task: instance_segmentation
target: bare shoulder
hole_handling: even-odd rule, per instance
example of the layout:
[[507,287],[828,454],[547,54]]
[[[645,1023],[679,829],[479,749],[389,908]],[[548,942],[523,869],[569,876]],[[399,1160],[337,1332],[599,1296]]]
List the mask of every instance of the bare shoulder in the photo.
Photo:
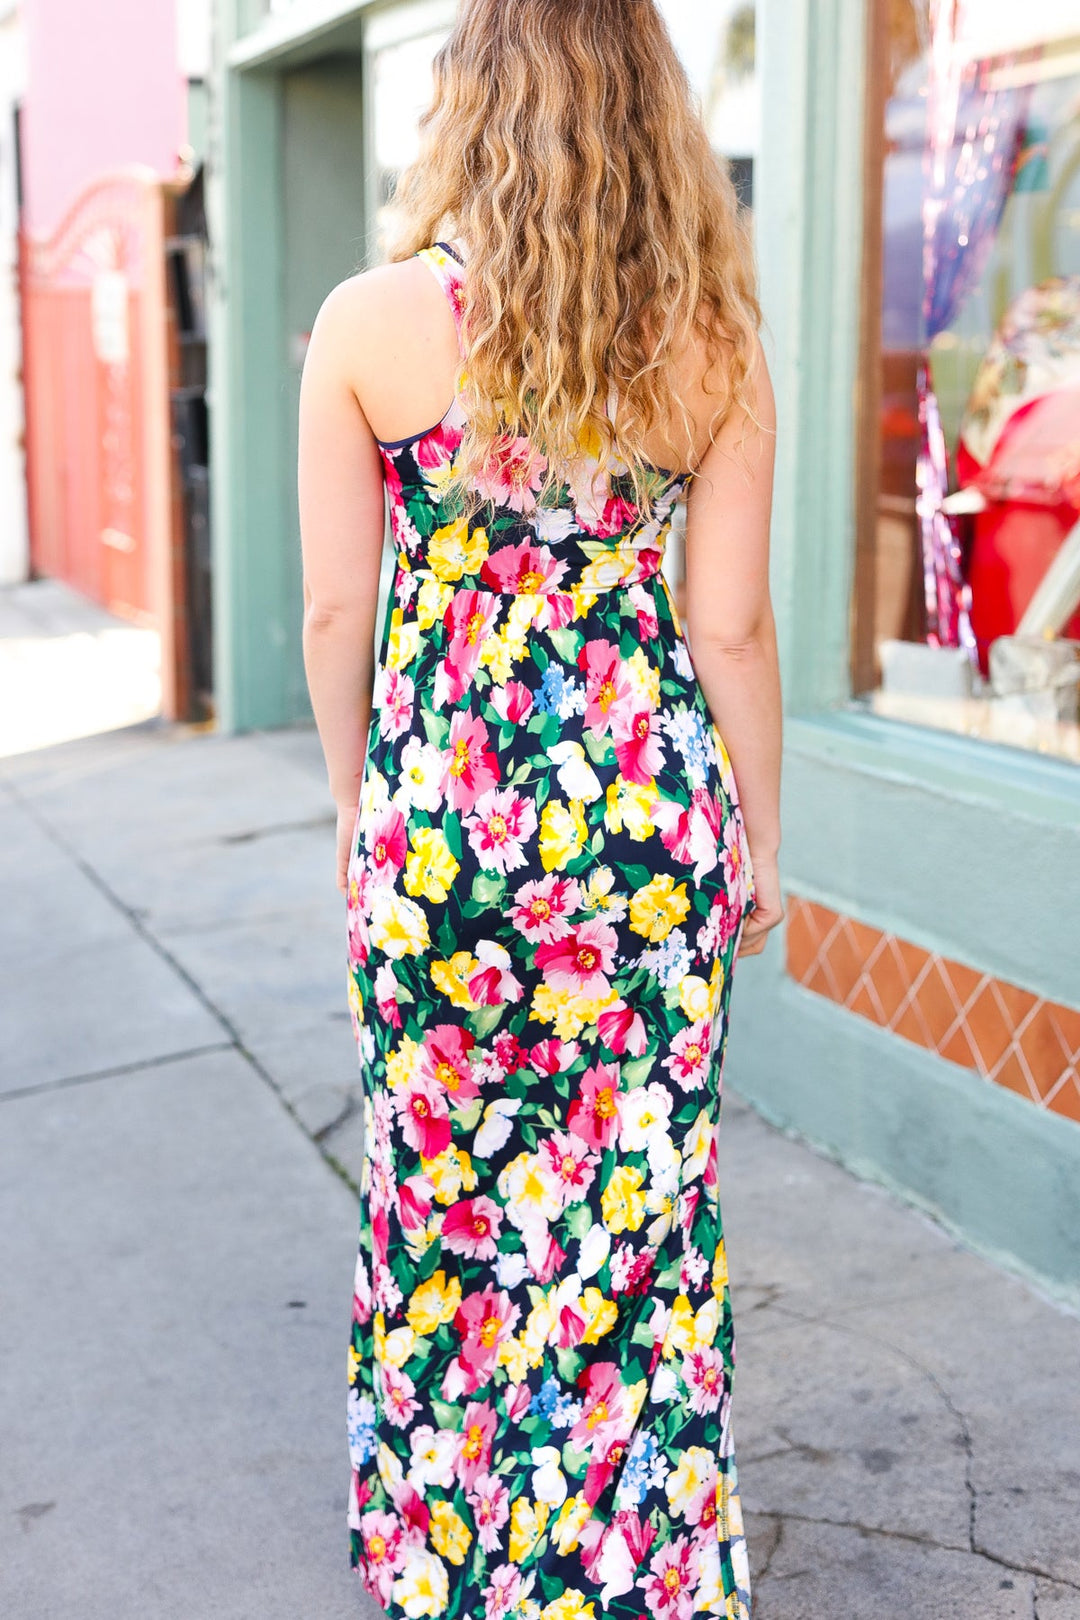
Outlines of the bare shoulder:
[[384,264],[356,273],[336,284],[324,297],[312,329],[309,357],[314,350],[318,364],[334,365],[340,373],[352,377],[367,369],[376,369],[392,351],[395,335],[408,328],[415,316],[418,302],[434,285],[432,276],[417,258]]

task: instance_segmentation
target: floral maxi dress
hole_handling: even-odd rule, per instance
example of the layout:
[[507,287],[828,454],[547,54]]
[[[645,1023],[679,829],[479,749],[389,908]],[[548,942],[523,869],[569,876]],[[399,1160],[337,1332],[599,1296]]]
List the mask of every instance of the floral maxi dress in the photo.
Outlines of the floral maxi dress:
[[[396,552],[348,882],[349,995],[363,1078],[365,1139],[349,1372],[350,1558],[368,1592],[393,1616],[480,1620],[689,1620],[697,1613],[750,1620],[750,1583],[730,1421],[734,1341],[717,1176],[721,1080],[735,951],[753,896],[753,874],[730,759],[705,704],[661,567],[671,517],[686,478],[655,469],[651,511],[635,510],[624,464],[605,465],[589,443],[554,500],[536,503],[544,458],[523,439],[484,488],[483,522],[461,520],[444,491],[464,421],[460,394],[437,427],[382,450]],[[447,243],[419,254],[444,286],[460,328],[464,269]]]

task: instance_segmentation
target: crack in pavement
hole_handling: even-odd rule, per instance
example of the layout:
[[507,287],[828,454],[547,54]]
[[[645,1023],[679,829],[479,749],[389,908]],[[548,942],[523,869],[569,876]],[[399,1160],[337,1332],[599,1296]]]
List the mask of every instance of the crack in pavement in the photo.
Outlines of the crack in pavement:
[[95,1082],[145,1070],[154,1069],[193,1058],[235,1049],[232,1040],[205,1044],[191,1048],[130,1061],[96,1070],[86,1071],[0,1092],[0,1104],[53,1091]]
[[1014,1573],[1023,1573],[1080,1592],[1080,1585],[1060,1576],[1029,1565],[1011,1562],[995,1554],[911,1532],[865,1524],[859,1521],[815,1516],[785,1510],[781,1512],[768,1508],[752,1508],[747,1503],[747,1512],[757,1516],[802,1523],[854,1530],[862,1534],[903,1541],[936,1550],[968,1553]]
[[265,1066],[247,1046],[238,1028],[197,979],[155,934],[145,921],[145,914],[123,900],[92,864],[13,783],[4,782],[4,789],[60,851],[66,855],[83,875],[124,919],[135,933],[180,979],[220,1027],[227,1039],[224,1045],[235,1050],[267,1086],[304,1135],[318,1150],[325,1163],[355,1192],[355,1184],[340,1161],[322,1149],[305,1127],[296,1110]]

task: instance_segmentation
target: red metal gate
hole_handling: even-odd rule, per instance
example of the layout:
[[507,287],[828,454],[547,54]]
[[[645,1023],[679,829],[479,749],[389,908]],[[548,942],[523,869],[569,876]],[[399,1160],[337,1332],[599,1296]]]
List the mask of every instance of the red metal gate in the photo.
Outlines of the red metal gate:
[[156,627],[162,635],[163,708],[168,716],[183,712],[182,638],[176,634],[184,603],[176,561],[180,543],[169,404],[170,344],[164,249],[167,210],[174,190],[141,165],[103,176],[82,193],[51,238],[40,241],[23,234],[20,240],[30,548],[33,571],[62,579],[116,613]]

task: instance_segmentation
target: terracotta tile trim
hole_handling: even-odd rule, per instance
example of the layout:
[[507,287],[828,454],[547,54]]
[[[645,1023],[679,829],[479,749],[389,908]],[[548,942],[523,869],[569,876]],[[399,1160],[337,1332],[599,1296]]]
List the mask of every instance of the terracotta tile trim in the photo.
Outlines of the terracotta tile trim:
[[1029,1099],[1033,1104],[1080,1122],[1080,1010],[1060,1004],[796,894],[788,893],[785,926],[785,969],[797,983],[884,1028]]

